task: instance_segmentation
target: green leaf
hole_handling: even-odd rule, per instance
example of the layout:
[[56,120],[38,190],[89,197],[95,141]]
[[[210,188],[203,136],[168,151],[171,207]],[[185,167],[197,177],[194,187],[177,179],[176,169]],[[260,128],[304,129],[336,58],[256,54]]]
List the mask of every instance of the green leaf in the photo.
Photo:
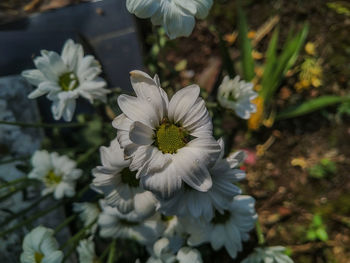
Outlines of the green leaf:
[[241,58],[243,71],[244,79],[246,81],[251,81],[254,77],[255,76],[254,69],[254,60],[252,56],[252,47],[251,42],[247,35],[248,35],[248,27],[245,14],[244,13],[241,7],[239,7],[238,10],[238,37],[240,50],[242,59]]
[[223,60],[223,64],[230,78],[233,79],[235,76],[234,64],[232,60],[228,49],[223,39],[222,34],[218,32],[219,40],[219,45],[221,53]]
[[187,61],[188,60],[184,59],[182,60],[175,65],[175,70],[179,72],[185,70],[187,66]]
[[315,232],[313,230],[309,230],[307,233],[307,234],[306,238],[311,241],[312,241],[316,240],[317,236]]
[[266,96],[270,93],[269,89],[274,87],[273,82],[274,81],[271,77],[272,74],[276,64],[276,59],[277,59],[276,55],[277,47],[278,40],[279,30],[280,29],[276,28],[271,38],[266,55],[266,60],[264,68],[264,75],[263,73],[261,84],[262,82],[262,88],[260,92],[260,96],[264,99],[264,102],[266,100]]
[[312,225],[315,227],[319,227],[323,225],[321,216],[317,214],[315,215],[314,216],[312,221]]
[[305,24],[302,30],[293,38],[293,31],[290,31],[286,42],[282,49],[282,53],[277,57],[274,68],[268,72],[266,78],[270,78],[269,82],[264,84],[267,85],[262,89],[267,89],[265,96],[265,103],[268,104],[276,91],[288,70],[293,66],[297,59],[299,55],[300,50],[305,41],[308,31],[309,25]]
[[316,230],[316,234],[318,239],[322,241],[327,241],[328,239],[328,235],[325,229],[324,228],[320,228]]
[[336,167],[336,163],[326,158],[325,158],[321,160],[320,163],[323,167],[328,173],[333,174],[335,173],[337,169]]
[[321,109],[328,106],[347,101],[350,101],[350,96],[342,97],[344,96],[334,96],[331,95],[327,96],[322,96],[318,98],[307,101],[297,106],[295,106],[288,108],[277,114],[276,119],[277,120],[292,118],[304,115]]
[[311,177],[320,179],[325,177],[326,176],[326,172],[323,168],[323,167],[319,165],[314,165],[316,166],[311,167],[308,171]]

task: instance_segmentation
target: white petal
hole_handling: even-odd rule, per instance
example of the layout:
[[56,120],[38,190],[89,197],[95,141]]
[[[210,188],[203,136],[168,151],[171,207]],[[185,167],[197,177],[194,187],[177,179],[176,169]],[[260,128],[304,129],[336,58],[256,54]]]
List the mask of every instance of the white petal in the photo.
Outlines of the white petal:
[[54,82],[50,82],[46,81],[45,82],[41,82],[38,87],[38,88],[31,92],[28,96],[29,99],[34,99],[48,93],[53,92],[58,92],[62,89]]
[[160,7],[159,1],[149,0],[127,0],[126,5],[127,8],[130,13],[132,13],[141,18],[147,18],[152,16]]
[[210,9],[213,3],[213,1],[211,0],[194,0],[195,3],[197,7],[197,10],[196,17],[200,19],[204,19],[207,16]]
[[193,105],[196,101],[198,97],[200,92],[200,88],[196,85],[192,85],[182,89],[174,94],[169,103],[168,116],[170,120],[171,121],[176,123],[180,121],[181,119],[188,111]]
[[130,77],[133,88],[138,98],[141,98],[151,104],[157,109],[158,114],[158,118],[161,120],[166,112],[166,103],[163,99],[162,95],[160,91],[162,90],[159,84],[147,74],[141,71],[130,71]]
[[42,82],[46,81],[46,79],[42,72],[39,70],[36,69],[32,70],[26,70],[21,73],[22,76],[31,84],[35,86],[39,85]]
[[[164,11],[164,17],[163,22],[164,28],[170,39],[173,39],[177,37],[184,36],[188,36],[191,34],[195,24],[195,20],[193,16],[188,12],[184,12],[186,11],[181,8],[176,6],[176,4],[172,2],[168,2],[166,7]],[[166,2],[168,1],[164,1],[162,3]]]
[[75,44],[73,40],[72,39],[68,39],[65,43],[62,51],[61,56],[65,64],[68,66],[70,71],[75,71],[78,64],[83,57],[83,49],[81,45],[79,44]]
[[68,100],[64,111],[63,114],[63,119],[68,122],[70,122],[72,120],[74,113],[76,105],[76,103],[75,99],[71,100]]
[[159,172],[152,175],[146,175],[141,178],[141,183],[144,189],[148,190],[161,197],[162,198],[166,199],[174,195],[177,191],[181,189],[182,181],[173,165],[170,164],[167,168]]
[[135,121],[130,127],[130,140],[135,143],[141,145],[149,145],[153,143],[154,139],[154,132],[152,129],[145,125],[140,122]]
[[118,104],[121,109],[126,116],[130,119],[134,121],[139,121],[153,129],[157,127],[159,124],[160,120],[158,119],[158,115],[154,108],[152,107],[144,101],[135,97],[124,95],[120,95],[118,98]]

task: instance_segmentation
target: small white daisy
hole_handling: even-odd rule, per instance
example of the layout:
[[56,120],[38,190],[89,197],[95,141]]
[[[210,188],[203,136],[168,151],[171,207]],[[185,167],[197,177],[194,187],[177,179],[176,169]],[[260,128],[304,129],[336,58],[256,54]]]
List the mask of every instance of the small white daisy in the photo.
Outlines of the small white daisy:
[[100,200],[100,204],[103,210],[99,217],[98,222],[100,229],[100,236],[107,238],[120,238],[131,239],[135,240],[144,245],[149,245],[156,241],[160,236],[164,230],[164,226],[159,219],[159,215],[146,219],[144,219],[134,211],[127,214],[123,214],[115,207],[108,206],[104,200]]
[[49,153],[45,150],[40,151],[36,151],[32,157],[31,161],[33,169],[28,176],[29,178],[36,179],[41,181],[45,184],[45,188],[42,191],[42,195],[45,195],[49,193],[53,193],[55,199],[61,199],[65,196],[70,197],[74,196],[75,192],[75,188],[77,179],[82,176],[82,170],[76,168],[76,163],[72,160],[65,156],[60,156],[55,152]]
[[135,209],[138,214],[143,214],[145,218],[154,213],[157,201],[156,200],[151,192],[143,190],[139,185],[139,179],[135,178],[136,172],[129,171],[130,160],[124,160],[124,151],[121,149],[117,139],[114,139],[109,147],[100,147],[100,153],[102,166],[97,166],[92,172],[95,178],[93,180],[92,185],[94,190],[98,190],[105,195],[105,199],[108,205],[117,207],[120,212],[127,213]]
[[38,87],[27,96],[31,99],[47,94],[47,98],[53,102],[51,109],[55,120],[59,120],[62,116],[65,121],[71,121],[76,107],[76,99],[81,96],[93,103],[94,98],[106,102],[106,96],[110,91],[105,89],[106,83],[103,79],[98,77],[101,72],[101,67],[98,61],[91,55],[84,56],[83,49],[81,45],[73,42],[70,38],[64,45],[61,55],[53,51],[41,50],[41,56],[34,58],[34,63],[37,69],[23,71],[22,76],[26,78],[28,82]]
[[196,249],[188,247],[184,247],[174,250],[170,240],[164,237],[156,241],[151,252],[151,257],[147,261],[147,263],[176,263],[174,262],[183,263],[202,263],[201,253]]
[[211,221],[209,222],[202,221],[202,223],[196,222],[192,222],[186,219],[183,223],[187,225],[186,231],[191,235],[188,241],[189,246],[195,246],[205,242],[210,242],[213,249],[218,250],[224,246],[229,254],[233,259],[237,256],[237,252],[242,251],[242,242],[249,240],[249,233],[254,227],[257,216],[254,208],[255,200],[249,196],[239,195],[234,198],[227,210],[222,214],[216,211],[215,215]]
[[244,152],[236,152],[225,159],[223,158],[224,152],[224,143],[221,138],[218,142],[221,147],[221,152],[220,156],[213,167],[209,169],[213,184],[211,188],[208,192],[201,192],[189,187],[182,188],[179,193],[169,199],[163,200],[161,198],[158,210],[167,215],[189,216],[196,218],[202,217],[208,221],[212,219],[215,209],[223,213],[223,210],[227,208],[233,197],[241,193],[241,190],[236,186],[234,184],[245,177],[245,172],[239,169],[239,165],[244,161],[245,156]]
[[213,0],[149,0],[145,1],[141,0],[127,0],[126,5],[129,12],[132,13],[141,18],[147,18],[151,17],[152,23],[156,25],[162,25],[168,35],[172,39],[182,36],[189,36],[193,30],[195,23],[195,18],[204,19],[207,15],[213,3]]
[[56,240],[53,235],[53,230],[47,228],[40,226],[34,229],[25,236],[22,246],[23,247],[23,251],[20,257],[20,263],[61,263],[63,258],[63,252],[59,250],[59,246]]
[[[92,203],[84,202],[82,203],[73,203],[73,210],[74,212],[79,213],[79,217],[82,222],[83,222],[85,227],[86,227],[92,224],[98,217],[101,211],[99,207],[96,203]],[[90,231],[91,233],[95,233],[97,229],[97,223],[96,223],[91,226]]]
[[276,247],[255,248],[254,252],[247,257],[247,258],[242,261],[242,263],[293,263],[293,260],[284,253],[286,249],[284,247],[280,246],[274,246]]
[[140,71],[132,71],[131,76],[131,81],[137,97],[122,95],[118,96],[118,103],[123,113],[114,119],[113,126],[118,130],[117,137],[125,155],[131,158],[130,170],[137,171],[136,178],[140,178],[140,182],[144,189],[148,190],[164,199],[170,197],[182,188],[184,182],[196,190],[206,192],[212,187],[212,180],[208,168],[215,163],[220,153],[220,146],[212,136],[212,123],[204,101],[199,97],[200,89],[197,85],[186,87],[175,93],[169,102],[167,95],[161,87],[157,76],[153,79],[145,73]]
[[78,246],[77,249],[78,254],[80,263],[99,263],[98,258],[95,251],[95,245],[92,239],[88,238],[90,239],[85,239],[80,241]]
[[218,90],[217,98],[221,106],[235,111],[236,115],[243,119],[249,119],[251,114],[252,113],[256,112],[256,105],[250,101],[259,96],[253,89],[253,83],[248,83],[242,80],[240,82],[240,78],[241,77],[237,76],[233,79],[231,79],[227,76],[225,76]]

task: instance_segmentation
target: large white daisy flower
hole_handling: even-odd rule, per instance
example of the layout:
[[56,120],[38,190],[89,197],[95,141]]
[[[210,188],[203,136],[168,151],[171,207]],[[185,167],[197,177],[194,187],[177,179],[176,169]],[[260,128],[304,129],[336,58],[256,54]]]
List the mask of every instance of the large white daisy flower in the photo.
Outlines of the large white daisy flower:
[[172,39],[182,36],[189,36],[193,30],[195,23],[195,18],[204,19],[207,15],[213,3],[213,0],[141,0],[127,0],[126,4],[128,11],[141,18],[147,18],[151,17],[152,23],[156,25],[162,25],[168,35]]
[[253,83],[248,83],[242,80],[240,82],[240,78],[241,77],[237,76],[233,79],[231,79],[227,76],[225,76],[218,90],[217,98],[221,106],[235,111],[236,115],[243,119],[249,119],[251,114],[252,113],[256,112],[256,105],[250,101],[259,96],[253,89]]
[[179,193],[169,199],[164,200],[160,199],[159,211],[167,215],[190,216],[196,218],[202,217],[208,221],[210,221],[214,215],[215,209],[222,213],[228,206],[234,196],[240,194],[241,190],[236,186],[234,184],[245,177],[245,172],[239,169],[239,165],[244,161],[245,156],[244,152],[237,152],[232,154],[225,159],[223,158],[224,152],[224,143],[221,138],[218,142],[221,147],[221,154],[213,167],[209,169],[213,184],[211,189],[207,192],[201,192],[189,187],[182,188]]
[[70,38],[64,45],[61,55],[53,51],[41,50],[41,56],[34,58],[34,63],[37,69],[23,71],[22,76],[26,78],[28,82],[38,87],[27,96],[31,99],[47,94],[47,98],[53,101],[51,109],[55,120],[57,120],[63,117],[65,121],[71,121],[76,107],[76,99],[81,96],[93,103],[94,99],[106,101],[106,96],[110,91],[105,89],[106,83],[103,79],[98,77],[101,72],[101,67],[98,61],[91,55],[84,56],[83,49],[81,45],[73,42]]
[[92,239],[88,238],[90,239],[84,239],[79,242],[79,247],[78,245],[77,250],[79,258],[79,262],[82,263],[99,263],[98,258],[95,251],[95,245]]
[[127,214],[123,214],[115,207],[108,206],[104,200],[101,200],[100,203],[103,211],[100,215],[98,220],[98,224],[100,228],[100,236],[107,238],[118,238],[133,239],[144,245],[149,245],[157,240],[164,230],[164,226],[161,222],[158,217],[153,216],[153,217],[147,219],[143,219],[143,216],[138,215],[135,211],[133,211]]
[[284,247],[280,246],[274,246],[276,247],[255,248],[254,252],[247,257],[247,258],[242,261],[242,263],[293,263],[293,260],[284,253],[286,249]]
[[[96,203],[92,203],[85,202],[81,203],[73,203],[73,210],[74,212],[79,213],[79,217],[82,222],[83,222],[85,227],[86,227],[90,225],[96,220],[97,220],[100,213],[101,212],[99,207]],[[97,229],[97,223],[96,223],[92,225],[90,229],[91,233],[95,233]]]
[[77,179],[82,175],[82,170],[76,168],[76,163],[72,160],[65,156],[60,156],[55,152],[49,153],[45,150],[40,151],[36,151],[32,157],[31,161],[33,168],[28,177],[42,181],[45,185],[45,187],[42,191],[42,195],[53,193],[55,199],[61,199],[65,196],[70,197],[74,196],[75,192],[75,188]]
[[53,230],[47,228],[42,226],[39,226],[34,229],[25,236],[22,246],[23,247],[23,251],[20,257],[20,262],[23,263],[58,263],[62,262],[63,256],[63,252],[59,250],[59,246],[56,240],[53,235]]
[[151,257],[147,261],[147,263],[176,263],[174,262],[183,263],[202,263],[201,253],[196,249],[188,247],[184,247],[174,250],[171,244],[171,240],[165,237],[164,237],[156,241],[153,246],[153,250],[151,252]]
[[137,171],[136,178],[140,178],[140,182],[144,189],[149,190],[162,198],[169,198],[183,187],[183,182],[196,190],[206,192],[212,187],[212,180],[208,168],[216,162],[220,152],[220,146],[212,136],[212,123],[204,101],[199,97],[200,89],[197,85],[186,87],[176,93],[169,102],[167,95],[161,87],[157,76],[153,79],[145,73],[134,70],[131,74],[131,82],[136,93],[137,97],[122,95],[118,96],[118,103],[123,113],[114,119],[113,126],[118,130],[117,137],[126,157],[131,157],[130,170]]
[[191,222],[190,220],[186,220],[187,227],[186,230],[191,235],[187,242],[191,246],[195,246],[205,242],[210,242],[213,249],[218,250],[224,246],[231,257],[235,258],[238,252],[242,250],[242,242],[249,240],[249,233],[254,227],[257,216],[254,208],[255,200],[249,196],[239,195],[234,198],[227,210],[222,214],[216,211],[215,215],[210,222],[203,222],[200,224],[197,222]]
[[135,209],[138,214],[142,214],[147,217],[155,211],[157,201],[156,200],[151,192],[143,190],[139,185],[139,181],[135,176],[136,172],[132,172],[129,170],[130,160],[124,160],[124,151],[120,147],[118,140],[114,139],[109,147],[100,147],[100,153],[102,166],[97,166],[92,172],[95,178],[93,180],[92,185],[94,190],[100,191],[105,194],[105,199],[108,205],[117,207],[120,212],[127,213]]

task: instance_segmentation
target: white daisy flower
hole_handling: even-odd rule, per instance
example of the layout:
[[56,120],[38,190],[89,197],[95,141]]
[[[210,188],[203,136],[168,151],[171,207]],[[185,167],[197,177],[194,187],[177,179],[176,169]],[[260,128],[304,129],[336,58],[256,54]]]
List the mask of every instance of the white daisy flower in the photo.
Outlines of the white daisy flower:
[[106,102],[106,96],[110,91],[105,89],[106,83],[103,79],[98,77],[101,72],[101,67],[98,61],[91,55],[84,56],[83,47],[79,44],[74,43],[70,38],[64,45],[61,55],[53,51],[41,50],[41,56],[34,58],[34,63],[37,69],[23,71],[22,76],[26,78],[28,82],[37,87],[34,91],[29,94],[28,98],[33,99],[43,95],[47,94],[47,98],[53,101],[51,109],[53,114],[54,119],[59,120],[62,116],[65,121],[71,121],[76,107],[76,99],[81,96],[93,103],[94,98]]
[[178,252],[176,256],[177,261],[180,263],[202,263],[203,261],[200,253],[197,249],[188,247],[182,247]]
[[[86,227],[92,224],[98,217],[101,211],[99,207],[96,203],[92,203],[84,202],[82,203],[73,203],[73,211],[77,213],[79,213],[79,217],[82,222],[83,222],[85,227]],[[90,229],[91,233],[95,233],[97,229],[97,223],[96,223],[92,225]]]
[[58,263],[62,262],[63,256],[63,252],[59,250],[59,246],[56,240],[53,235],[53,230],[47,228],[42,226],[39,226],[34,229],[25,236],[22,246],[23,247],[23,251],[20,257],[20,263]]
[[216,211],[215,215],[210,222],[202,222],[201,224],[187,220],[183,223],[188,225],[186,229],[190,235],[187,243],[191,246],[195,246],[205,242],[210,242],[213,249],[218,250],[224,246],[231,257],[234,259],[238,252],[242,250],[242,242],[249,240],[249,233],[254,227],[257,216],[254,208],[255,200],[249,196],[239,195],[234,198],[227,210],[222,214]]
[[214,215],[215,209],[222,213],[228,206],[234,196],[240,194],[241,190],[236,186],[234,184],[245,177],[245,172],[239,169],[239,165],[244,161],[245,156],[244,152],[236,152],[225,159],[223,158],[224,152],[224,143],[221,138],[218,142],[221,147],[221,152],[220,156],[213,167],[209,169],[213,184],[211,188],[208,192],[201,192],[189,187],[182,188],[179,193],[169,199],[164,200],[160,199],[159,211],[167,215],[189,216],[196,218],[202,217],[208,221],[210,221]]
[[65,196],[70,197],[74,196],[75,192],[75,188],[77,179],[82,176],[82,170],[76,168],[76,163],[72,160],[65,156],[60,156],[55,152],[49,153],[45,150],[40,151],[36,151],[32,157],[31,161],[33,169],[28,176],[30,178],[39,180],[43,182],[46,187],[42,191],[42,195],[53,193],[55,199],[61,199]]
[[242,80],[240,82],[240,78],[241,77],[237,76],[233,79],[231,79],[227,76],[225,76],[218,90],[217,98],[221,106],[235,111],[237,116],[243,119],[249,119],[251,114],[252,113],[256,112],[256,105],[250,101],[259,96],[253,89],[253,84]]
[[79,262],[82,263],[95,263],[99,262],[95,250],[95,245],[92,239],[88,238],[90,239],[85,239],[80,241],[77,250],[79,258]]
[[175,247],[171,245],[171,241],[167,238],[164,237],[155,242],[151,255],[152,255],[147,261],[147,263],[176,263],[174,262],[183,263],[201,263],[202,259],[200,253],[197,249],[186,247],[179,248],[175,250],[172,248]]
[[220,152],[220,146],[212,136],[212,123],[204,101],[199,96],[200,90],[197,84],[187,87],[177,92],[169,102],[167,95],[161,87],[157,76],[153,79],[145,73],[134,70],[131,74],[131,81],[137,97],[122,95],[118,96],[118,103],[123,113],[114,119],[113,126],[118,130],[117,137],[126,157],[131,157],[130,170],[134,171],[138,170],[136,176],[140,181],[143,188],[150,191],[164,199],[170,197],[183,187],[183,181],[195,190],[206,192],[212,187],[212,180],[207,167],[215,164]]
[[100,153],[102,165],[95,168],[92,172],[95,178],[94,178],[92,183],[93,189],[99,191],[105,195],[105,199],[108,205],[117,207],[120,212],[127,213],[135,209],[138,214],[142,214],[147,217],[154,213],[157,201],[151,192],[143,190],[139,185],[139,180],[135,176],[136,172],[132,172],[129,170],[130,160],[124,160],[124,152],[120,147],[118,140],[114,139],[109,147],[100,147]]
[[255,248],[255,251],[242,261],[242,263],[293,263],[293,260],[284,253],[286,249],[284,247],[280,246],[274,246],[276,247]]
[[149,245],[157,240],[164,230],[164,226],[159,219],[159,215],[146,219],[139,215],[134,211],[127,214],[123,214],[115,207],[108,206],[104,200],[101,200],[100,203],[103,211],[100,215],[98,220],[98,224],[100,228],[100,236],[106,238],[118,238],[133,239],[144,245]]
[[207,15],[213,3],[212,0],[137,0],[127,0],[126,5],[129,12],[132,13],[141,18],[151,18],[153,24],[163,26],[166,32],[171,39],[182,36],[189,36],[193,30],[195,23],[195,17],[199,19],[204,19]]

